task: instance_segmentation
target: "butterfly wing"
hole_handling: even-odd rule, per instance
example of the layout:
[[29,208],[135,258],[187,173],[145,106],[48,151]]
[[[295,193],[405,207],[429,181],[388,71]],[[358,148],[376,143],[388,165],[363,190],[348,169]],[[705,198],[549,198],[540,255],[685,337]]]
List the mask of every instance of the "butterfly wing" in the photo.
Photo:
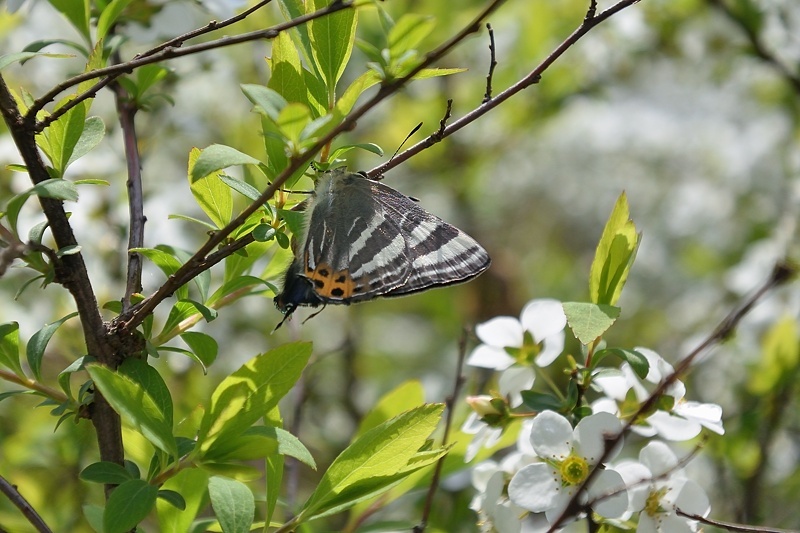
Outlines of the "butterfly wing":
[[475,277],[487,269],[491,262],[488,253],[471,237],[459,229],[429,213],[405,195],[379,182],[371,182],[373,193],[384,218],[394,220],[399,226],[409,252],[410,272],[406,282],[392,289],[382,296],[401,296],[430,288],[464,282]]
[[371,181],[359,175],[334,172],[321,178],[318,184],[300,258],[302,265],[301,274],[311,282],[315,294],[325,303],[348,303],[367,300],[386,293],[404,284],[410,275],[411,262],[406,242],[396,221],[388,217],[373,193]]

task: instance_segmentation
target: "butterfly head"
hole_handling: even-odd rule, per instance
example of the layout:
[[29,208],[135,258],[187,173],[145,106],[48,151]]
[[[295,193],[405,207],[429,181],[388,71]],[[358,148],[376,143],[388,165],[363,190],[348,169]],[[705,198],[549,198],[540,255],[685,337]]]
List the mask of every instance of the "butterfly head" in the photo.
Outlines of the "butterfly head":
[[299,306],[310,306],[315,307],[323,303],[323,302],[314,290],[312,281],[305,277],[299,274],[302,267],[295,262],[290,267],[287,271],[285,276],[283,290],[275,296],[274,301],[276,308],[284,314],[284,318],[281,322],[275,329],[278,329],[292,314]]

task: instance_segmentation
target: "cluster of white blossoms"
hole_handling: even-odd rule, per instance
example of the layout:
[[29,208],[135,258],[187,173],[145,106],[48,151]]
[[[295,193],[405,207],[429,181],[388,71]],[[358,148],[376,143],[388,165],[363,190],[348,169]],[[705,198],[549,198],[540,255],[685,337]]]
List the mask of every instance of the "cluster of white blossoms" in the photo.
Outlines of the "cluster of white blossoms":
[[523,403],[523,392],[533,388],[537,368],[552,364],[564,350],[566,319],[561,303],[554,300],[533,300],[524,307],[520,319],[499,316],[475,327],[481,343],[471,354],[466,364],[500,371],[497,394],[468,397],[473,411],[461,430],[474,435],[465,459],[470,462],[483,447],[493,448],[512,421],[522,417],[524,422],[510,427],[520,428],[515,448],[504,455],[501,461],[484,460],[473,468],[472,482],[477,492],[470,507],[477,512],[482,531],[504,533],[546,531],[556,524],[560,528],[591,511],[593,520],[610,522],[617,528],[649,532],[679,533],[697,531],[697,522],[685,516],[707,516],[710,509],[708,497],[699,485],[685,476],[681,463],[669,446],[656,437],[678,442],[696,437],[704,427],[722,435],[721,408],[716,405],[685,401],[685,386],[675,379],[656,404],[660,407],[630,426],[630,430],[651,441],[641,448],[638,461],[629,459],[613,462],[623,447],[626,419],[674,369],[653,351],[637,347],[636,351],[648,360],[648,373],[642,381],[626,362],[617,369],[597,369],[591,377],[593,388],[601,397],[565,416],[553,410],[530,411]]

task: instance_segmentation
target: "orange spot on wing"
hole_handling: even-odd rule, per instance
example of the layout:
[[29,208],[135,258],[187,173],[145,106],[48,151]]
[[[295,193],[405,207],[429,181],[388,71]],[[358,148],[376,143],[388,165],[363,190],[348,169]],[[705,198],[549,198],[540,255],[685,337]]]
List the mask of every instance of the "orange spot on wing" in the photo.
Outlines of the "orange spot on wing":
[[325,263],[319,263],[315,269],[305,268],[305,276],[312,282],[314,290],[320,297],[326,298],[346,300],[361,291],[362,287],[355,282],[350,275],[348,270],[334,271],[331,266]]

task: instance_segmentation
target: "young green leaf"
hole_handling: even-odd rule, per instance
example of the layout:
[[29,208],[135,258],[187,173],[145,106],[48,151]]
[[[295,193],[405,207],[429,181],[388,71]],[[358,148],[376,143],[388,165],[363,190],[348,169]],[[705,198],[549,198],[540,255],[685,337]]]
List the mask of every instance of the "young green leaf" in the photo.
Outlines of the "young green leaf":
[[564,302],[562,305],[569,325],[577,339],[583,344],[587,345],[605,333],[613,324],[619,316],[620,312],[619,308],[614,306],[580,302]]
[[298,52],[287,31],[281,33],[272,41],[272,56],[268,61],[271,75],[267,86],[279,94],[288,102],[308,104],[308,90],[304,81],[303,69]]
[[635,350],[628,350],[620,348],[609,348],[600,350],[595,353],[592,367],[596,368],[598,363],[606,356],[611,355],[616,355],[629,364],[639,378],[644,379],[649,372],[649,363],[646,357],[641,353]]
[[90,4],[89,0],[48,0],[50,4],[66,17],[69,21],[85,39],[87,43],[91,41],[89,18],[90,16]]
[[155,504],[158,493],[158,488],[140,479],[132,479],[121,484],[111,493],[103,514],[103,533],[124,533],[131,530],[148,515]]
[[629,209],[626,194],[622,192],[607,222],[597,248],[590,272],[590,297],[592,302],[598,304],[615,305],[618,300],[635,257],[639,242],[639,236],[636,232],[636,228],[629,216]]
[[253,202],[259,198],[261,193],[253,186],[243,181],[236,179],[225,174],[220,174],[220,178],[222,182],[233,190],[241,194]]
[[423,386],[419,380],[409,380],[402,383],[394,389],[383,396],[367,415],[363,417],[356,433],[353,438],[355,439],[369,430],[406,411],[408,411],[424,403],[425,397]]
[[167,502],[171,505],[180,510],[186,510],[186,502],[180,493],[170,490],[158,490],[158,498]]
[[37,184],[29,191],[37,196],[51,198],[64,201],[78,201],[78,196],[77,189],[74,183],[70,181],[62,179],[48,179]]
[[69,58],[75,56],[68,54],[42,53],[40,52],[25,51],[16,53],[7,54],[0,56],[0,70],[1,70],[14,63],[18,62],[23,63],[34,57],[39,56],[54,58]]
[[105,484],[119,485],[129,480],[133,479],[130,473],[122,466],[115,463],[104,461],[100,461],[89,465],[80,472],[79,478],[84,481]]
[[247,486],[240,482],[226,477],[212,476],[207,483],[212,506],[222,529],[226,533],[248,533],[255,517],[255,502],[253,494]]
[[218,352],[218,343],[213,337],[205,333],[189,331],[180,335],[181,339],[186,343],[201,362],[204,368],[210,366],[216,359]]
[[433,17],[410,13],[406,13],[401,17],[388,33],[388,48],[392,57],[399,58],[408,51],[415,49],[420,42],[431,33],[434,28],[436,23]]
[[21,364],[20,357],[19,334],[19,324],[15,322],[0,324],[0,364],[11,370],[19,377],[25,377]]
[[174,304],[162,329],[158,336],[152,340],[155,345],[159,346],[177,334],[183,333],[175,329],[183,322],[199,314],[209,322],[215,319],[218,314],[216,310],[207,307],[195,301],[186,299],[178,301]]
[[[63,177],[74,150],[83,133],[86,117],[86,105],[76,105],[45,129],[41,136],[45,138],[49,149],[46,153],[52,164],[58,177]],[[67,103],[69,99],[62,102],[62,104]]]
[[119,367],[118,372],[128,377],[140,385],[147,394],[153,399],[159,410],[164,416],[165,423],[171,427],[173,424],[173,401],[168,387],[158,371],[152,366],[145,361],[137,358],[129,357]]
[[212,395],[210,406],[205,413],[199,430],[197,451],[201,456],[207,453],[218,439],[240,435],[255,422],[271,410],[277,403],[293,386],[301,374],[311,354],[311,343],[290,343],[256,356],[220,383]]
[[98,40],[103,39],[116,21],[124,9],[132,0],[113,0],[109,3],[108,3],[102,11],[98,19],[97,26],[96,36]]
[[[332,97],[339,79],[343,73],[351,54],[355,38],[355,31],[357,23],[357,9],[344,9],[329,15],[311,20],[308,24],[314,62],[326,85],[329,96],[329,103],[333,101]],[[316,11],[329,5],[329,0],[313,0],[313,5]]]
[[167,422],[167,418],[158,405],[142,386],[130,378],[99,365],[89,365],[87,369],[96,386],[111,405],[120,415],[130,423],[133,428],[158,448],[174,457],[178,456],[177,444],[173,435],[171,425]]
[[337,457],[325,473],[316,490],[306,503],[301,515],[308,519],[348,507],[367,497],[371,497],[401,481],[403,477],[411,472],[410,465],[437,425],[444,407],[442,404],[427,404],[406,412],[375,427],[363,434]]
[[[105,126],[101,118],[93,116],[85,119],[84,127],[80,137],[75,145],[73,150],[66,165],[68,166],[86,154],[98,145],[102,140],[105,134]],[[101,183],[103,180],[94,180],[95,183]],[[80,180],[84,182],[89,182],[86,180]]]
[[278,454],[290,456],[316,470],[316,463],[307,448],[295,436],[281,428],[268,426],[256,426],[248,428],[242,435],[237,437],[227,438],[219,443],[203,458],[210,461],[222,463],[236,461],[247,461],[257,459],[265,459]]
[[[190,189],[198,204],[205,213],[219,229],[231,222],[233,206],[231,190],[220,181],[219,170],[213,170],[213,167],[222,168],[242,159],[255,160],[230,147],[219,145],[213,145],[202,152],[193,148],[189,156],[189,170],[188,174]],[[205,157],[202,155],[210,151]]]
[[[165,251],[155,248],[132,248],[128,251],[142,254],[155,264],[161,270],[165,273],[168,277],[172,275],[181,267],[181,263],[174,257]],[[188,298],[188,287],[183,284],[175,293],[179,300],[183,300]]]
[[26,348],[27,361],[35,378],[41,381],[41,364],[45,349],[51,338],[57,329],[65,322],[71,318],[77,316],[78,312],[74,312],[57,321],[46,325],[36,332],[29,341]]
[[233,294],[238,293],[252,294],[261,292],[266,288],[274,288],[271,284],[258,277],[246,275],[242,275],[234,278],[226,282],[216,291],[209,298],[206,303],[208,306],[212,306],[221,299]]

